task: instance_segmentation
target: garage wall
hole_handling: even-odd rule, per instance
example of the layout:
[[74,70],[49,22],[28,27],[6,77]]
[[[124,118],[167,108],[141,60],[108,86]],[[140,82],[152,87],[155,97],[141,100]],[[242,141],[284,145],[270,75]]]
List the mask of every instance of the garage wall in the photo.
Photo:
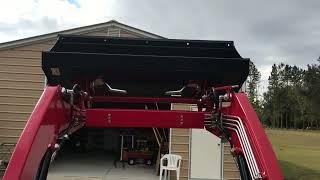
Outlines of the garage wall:
[[54,41],[47,41],[40,43],[34,44],[27,46],[0,51],[0,143],[15,143],[18,139],[25,125],[27,120],[43,90],[44,84],[44,76],[41,69],[41,51],[49,49],[53,45]]
[[[41,51],[47,50],[51,48],[55,42],[56,37],[52,40],[49,40],[11,49],[0,50],[0,143],[16,143],[28,119],[44,88],[44,75],[41,68]],[[121,29],[116,26],[110,26],[105,28],[83,33],[83,35],[102,36],[130,37],[133,38],[146,37],[144,36],[125,29]]]
[[83,33],[83,35],[98,36],[105,36],[120,37],[137,38],[146,38],[145,36],[132,32],[129,31],[124,29],[119,28],[115,26],[110,26],[110,27],[100,30],[98,30],[86,33]]
[[230,144],[228,143],[223,143],[224,147],[223,164],[223,175],[224,179],[231,180],[240,180],[240,173],[235,161],[235,160],[232,155],[230,149],[231,151]]
[[[190,149],[190,135],[191,129],[173,128],[172,128],[170,132],[171,133],[170,137],[170,153],[175,154],[181,155],[182,157],[182,161],[180,173],[180,179],[183,180],[187,180],[189,179],[189,175]],[[171,107],[172,110],[183,110],[190,111],[192,105],[188,104],[173,103]],[[176,180],[175,173],[171,173],[171,180]]]

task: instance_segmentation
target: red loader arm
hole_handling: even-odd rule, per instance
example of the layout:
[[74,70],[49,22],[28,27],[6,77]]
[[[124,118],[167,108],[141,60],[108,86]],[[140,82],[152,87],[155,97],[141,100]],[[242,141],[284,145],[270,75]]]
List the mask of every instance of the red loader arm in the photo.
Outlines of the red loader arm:
[[230,140],[235,157],[238,157],[238,165],[244,162],[247,166],[243,169],[240,176],[249,175],[252,177],[247,179],[263,179],[274,180],[283,179],[282,173],[274,152],[265,132],[263,127],[260,122],[254,110],[247,97],[245,93],[233,93],[233,98],[231,99],[231,103],[230,107],[223,109],[223,114],[221,119],[223,128],[226,129],[229,134]]
[[[44,157],[50,157],[55,145],[55,141],[60,134],[68,127],[70,118],[70,105],[63,101],[61,97],[61,86],[48,86],[44,91],[30,117],[25,128],[22,133],[4,175],[3,180],[29,180],[34,179],[36,174],[41,174],[41,170],[38,171],[39,164],[50,159]],[[43,175],[46,172],[42,172]]]

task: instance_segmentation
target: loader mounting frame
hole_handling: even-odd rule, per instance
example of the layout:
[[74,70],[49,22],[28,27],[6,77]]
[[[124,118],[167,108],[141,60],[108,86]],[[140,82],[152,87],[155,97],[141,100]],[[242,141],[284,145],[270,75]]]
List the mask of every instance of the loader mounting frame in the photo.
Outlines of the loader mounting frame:
[[[242,178],[245,179],[281,179],[282,175],[270,143],[247,97],[244,93],[236,93],[232,91],[232,86],[224,87],[225,94],[220,96],[219,109],[212,110],[213,104],[204,103],[205,99],[196,100],[171,98],[141,98],[134,97],[126,98],[88,98],[86,92],[80,92],[76,96],[73,91],[67,95],[61,86],[48,86],[45,90],[29,120],[16,147],[5,174],[4,180],[27,179],[40,179],[46,175],[49,162],[47,158],[52,156],[59,148],[61,140],[74,132],[84,126],[91,127],[125,127],[180,128],[205,128],[210,132],[219,137],[225,138],[230,142],[234,156],[237,159]],[[103,109],[87,108],[85,105],[93,101],[100,101],[155,102],[159,103],[164,102],[192,102],[197,103],[200,108],[198,112],[182,111],[156,110],[116,109],[101,108]],[[72,104],[70,102],[70,96],[74,96]],[[223,105],[224,102],[229,105]]]

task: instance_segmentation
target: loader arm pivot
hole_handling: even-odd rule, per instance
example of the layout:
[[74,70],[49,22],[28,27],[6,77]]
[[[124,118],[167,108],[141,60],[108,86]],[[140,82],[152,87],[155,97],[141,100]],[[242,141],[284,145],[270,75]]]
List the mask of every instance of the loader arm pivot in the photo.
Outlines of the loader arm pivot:
[[[83,127],[89,128],[94,127],[119,127],[134,128],[138,127],[163,128],[204,128],[216,136],[227,139],[231,145],[233,155],[238,165],[242,179],[259,179],[272,180],[283,179],[278,163],[269,141],[260,122],[247,97],[244,93],[238,92],[241,86],[247,78],[249,69],[249,59],[242,58],[236,50],[232,41],[207,41],[164,39],[160,40],[150,39],[134,39],[61,35],[52,49],[42,54],[42,68],[48,80],[48,84],[30,117],[13,153],[3,179],[8,180],[42,180],[46,179],[50,164],[66,140],[74,133]],[[197,105],[198,112],[169,110],[172,103],[183,103]]]

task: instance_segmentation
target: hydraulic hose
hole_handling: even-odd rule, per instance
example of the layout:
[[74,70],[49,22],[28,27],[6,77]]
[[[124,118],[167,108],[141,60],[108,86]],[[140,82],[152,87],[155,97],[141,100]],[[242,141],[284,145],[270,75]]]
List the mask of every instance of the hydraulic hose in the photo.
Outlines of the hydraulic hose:
[[238,164],[240,172],[241,179],[244,180],[249,180],[251,179],[250,174],[249,172],[248,174],[248,167],[246,162],[243,156],[244,155],[239,154],[241,155],[238,155],[237,160],[238,160]]
[[39,167],[37,171],[36,176],[34,180],[46,180],[47,178],[48,170],[50,165],[52,153],[51,149],[48,149],[44,155],[40,163]]

